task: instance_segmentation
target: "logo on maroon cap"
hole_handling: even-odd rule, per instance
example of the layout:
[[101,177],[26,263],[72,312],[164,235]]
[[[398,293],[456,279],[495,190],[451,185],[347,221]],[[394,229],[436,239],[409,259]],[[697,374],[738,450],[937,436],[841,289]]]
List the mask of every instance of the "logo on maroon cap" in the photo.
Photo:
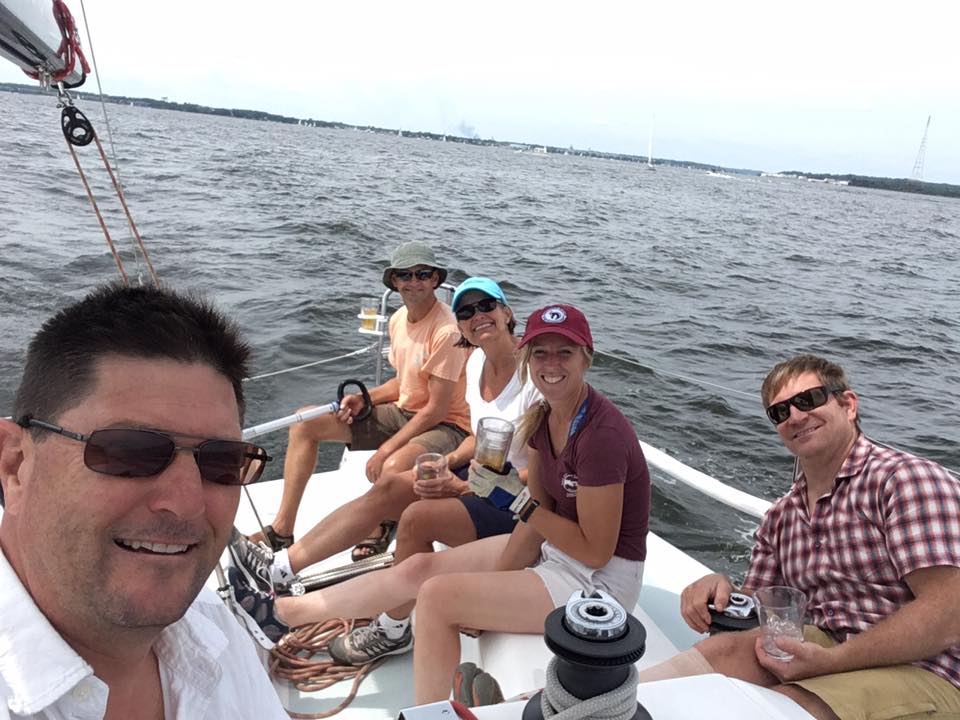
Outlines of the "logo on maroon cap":
[[564,309],[557,306],[546,308],[541,316],[543,322],[551,324],[558,324],[562,323],[567,319],[567,315]]

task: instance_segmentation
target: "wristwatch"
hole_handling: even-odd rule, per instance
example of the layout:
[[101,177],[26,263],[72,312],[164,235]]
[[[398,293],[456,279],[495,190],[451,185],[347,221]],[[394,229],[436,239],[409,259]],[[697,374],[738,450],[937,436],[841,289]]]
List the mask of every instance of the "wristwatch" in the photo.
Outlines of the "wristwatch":
[[509,506],[509,510],[517,516],[520,521],[526,522],[535,510],[540,505],[539,501],[531,497],[528,487],[524,487]]
[[539,501],[534,498],[530,498],[526,504],[521,509],[518,514],[519,520],[525,523],[529,520],[533,513],[540,505]]

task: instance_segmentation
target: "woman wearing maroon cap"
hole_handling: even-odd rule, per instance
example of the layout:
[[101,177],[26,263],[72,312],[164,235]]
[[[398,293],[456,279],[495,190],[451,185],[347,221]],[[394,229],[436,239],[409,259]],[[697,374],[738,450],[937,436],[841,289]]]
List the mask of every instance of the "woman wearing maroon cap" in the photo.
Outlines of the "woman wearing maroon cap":
[[[592,361],[593,343],[588,323],[582,312],[569,305],[550,305],[532,313],[518,347],[521,378],[530,377],[545,399],[524,416],[519,432],[535,451],[528,458],[528,498],[523,492],[514,506],[520,520],[493,571],[444,574],[426,581],[419,592],[415,654],[415,691],[418,704],[441,700],[449,696],[451,674],[459,661],[459,627],[540,634],[548,612],[565,604],[573,592],[585,589],[601,589],[615,598],[629,611],[638,601],[645,557],[650,501],[649,473],[633,427],[613,404],[584,381]],[[458,671],[455,684],[466,679]]]

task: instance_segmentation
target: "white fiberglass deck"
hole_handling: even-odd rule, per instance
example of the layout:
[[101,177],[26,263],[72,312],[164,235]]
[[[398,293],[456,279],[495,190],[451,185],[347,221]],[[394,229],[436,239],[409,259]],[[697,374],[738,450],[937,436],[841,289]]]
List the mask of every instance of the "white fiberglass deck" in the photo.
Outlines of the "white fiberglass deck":
[[[646,655],[637,663],[640,668],[655,664],[688,647],[701,638],[684,624],[679,614],[679,591],[692,581],[710,570],[651,532],[639,606],[630,610],[644,625],[647,632]],[[810,717],[790,701],[770,691],[717,675],[650,683],[640,687],[637,695],[658,720],[695,717],[708,711],[713,718],[765,718],[798,720]],[[486,633],[477,641],[463,637],[463,659],[474,661],[498,679],[507,698],[543,686],[546,666],[551,656],[541,636]],[[370,452],[345,452],[339,470],[314,475],[307,486],[294,533],[298,538],[332,510],[369,489],[363,469]],[[340,716],[347,718],[396,718],[400,709],[413,705],[413,677],[412,654],[391,658],[363,682],[353,703]],[[349,692],[350,683],[344,682],[319,693],[301,694],[284,682],[274,681],[281,699],[288,709],[303,712],[319,712],[336,706]],[[278,508],[282,486],[279,481],[270,481],[249,487],[262,521],[269,522]],[[478,717],[519,718],[524,704],[514,703],[478,711]],[[259,527],[248,502],[242,498],[236,524],[242,532],[253,532]],[[349,550],[321,563],[316,567],[333,567],[349,563]]]

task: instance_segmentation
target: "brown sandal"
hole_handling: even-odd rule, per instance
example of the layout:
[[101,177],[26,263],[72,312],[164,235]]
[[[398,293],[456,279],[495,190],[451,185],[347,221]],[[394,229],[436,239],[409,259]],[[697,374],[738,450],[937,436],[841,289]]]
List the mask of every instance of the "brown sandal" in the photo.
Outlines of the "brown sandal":
[[353,549],[351,553],[351,561],[357,562],[386,552],[389,546],[396,534],[397,525],[396,521],[382,521],[372,535],[358,543]]
[[282,535],[277,533],[272,526],[268,524],[263,528],[263,532],[266,542],[274,552],[290,547],[294,543],[294,539],[293,535]]

